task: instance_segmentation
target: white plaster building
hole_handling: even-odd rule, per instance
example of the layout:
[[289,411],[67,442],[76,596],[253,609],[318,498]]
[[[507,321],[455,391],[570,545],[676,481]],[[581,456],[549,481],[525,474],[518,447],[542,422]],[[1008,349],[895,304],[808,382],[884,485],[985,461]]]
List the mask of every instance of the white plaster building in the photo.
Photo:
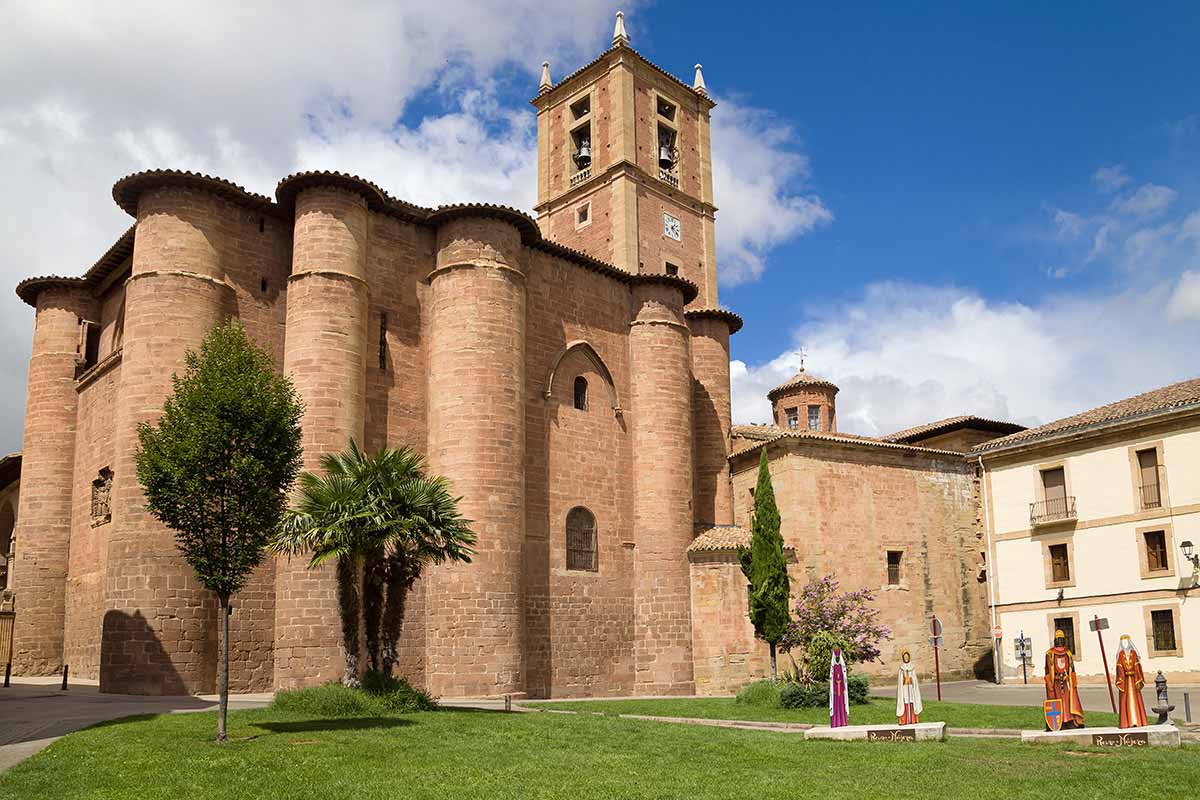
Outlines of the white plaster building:
[[1069,634],[1081,682],[1103,682],[1104,669],[1097,637],[1087,624],[1097,616],[1109,620],[1104,642],[1111,668],[1120,636],[1129,633],[1141,655],[1149,682],[1160,669],[1169,679],[1195,683],[1200,677],[1200,596],[1194,564],[1186,555],[1185,541],[1200,547],[1200,379],[1182,382],[979,445],[971,452],[982,472],[989,573],[988,588],[994,623],[1002,629],[1001,666],[1005,681],[1022,680],[1015,642],[1021,631],[1031,642],[1030,680],[1042,678],[1044,654],[1057,627]]

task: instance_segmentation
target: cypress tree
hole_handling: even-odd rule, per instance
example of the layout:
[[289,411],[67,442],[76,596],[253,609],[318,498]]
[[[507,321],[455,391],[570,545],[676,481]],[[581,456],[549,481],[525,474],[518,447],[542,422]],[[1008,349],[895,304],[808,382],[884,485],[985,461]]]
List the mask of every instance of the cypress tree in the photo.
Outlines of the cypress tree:
[[756,490],[751,543],[749,548],[741,547],[739,553],[742,569],[750,584],[749,616],[754,626],[756,636],[770,644],[771,679],[776,681],[777,671],[776,650],[787,629],[790,586],[782,538],[780,532],[780,517],[768,468],[767,452],[764,445],[761,454]]

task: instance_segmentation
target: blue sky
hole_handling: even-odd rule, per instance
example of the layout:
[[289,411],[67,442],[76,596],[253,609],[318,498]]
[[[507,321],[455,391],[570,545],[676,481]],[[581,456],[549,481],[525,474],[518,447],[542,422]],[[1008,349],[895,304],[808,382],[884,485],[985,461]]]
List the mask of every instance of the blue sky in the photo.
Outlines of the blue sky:
[[[28,274],[79,274],[130,224],[108,197],[113,180],[133,170],[169,166],[217,174],[269,195],[280,177],[300,168],[340,169],[365,175],[398,196],[423,204],[477,199],[532,207],[535,175],[532,97],[544,57],[558,78],[609,46],[614,11],[623,4],[634,48],[687,81],[699,60],[718,105],[713,117],[722,301],[747,318],[733,345],[734,414],[739,422],[767,419],[765,391],[796,370],[802,345],[811,369],[838,381],[841,427],[870,435],[968,411],[1033,424],[1200,373],[1194,352],[1200,328],[1200,5],[1064,4],[756,4],[752,11],[716,4],[582,0],[554,9],[537,0],[444,0],[436,4],[302,0],[169,6],[134,0],[74,6],[1,3],[8,25],[0,33],[0,178],[22,189],[0,198],[0,231],[8,244],[0,275],[9,286]],[[0,352],[0,452],[18,448],[33,314],[7,293],[0,293],[0,332],[11,345]],[[137,58],[121,42],[138,42]]]

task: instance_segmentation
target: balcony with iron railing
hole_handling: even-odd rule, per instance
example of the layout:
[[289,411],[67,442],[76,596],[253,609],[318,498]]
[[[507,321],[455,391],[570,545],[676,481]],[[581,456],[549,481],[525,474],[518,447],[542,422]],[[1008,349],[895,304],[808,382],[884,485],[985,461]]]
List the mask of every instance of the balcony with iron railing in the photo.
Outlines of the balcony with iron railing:
[[1153,509],[1162,507],[1162,500],[1161,491],[1159,483],[1155,483],[1140,485],[1141,508],[1145,509]]
[[1076,520],[1076,505],[1074,496],[1066,496],[1037,501],[1030,504],[1030,520],[1031,526],[1044,525]]

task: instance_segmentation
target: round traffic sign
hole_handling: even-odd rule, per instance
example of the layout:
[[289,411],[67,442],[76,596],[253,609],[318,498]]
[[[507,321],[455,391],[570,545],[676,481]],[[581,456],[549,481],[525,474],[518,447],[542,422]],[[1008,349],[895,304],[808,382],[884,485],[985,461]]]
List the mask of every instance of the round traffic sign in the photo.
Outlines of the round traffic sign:
[[942,624],[938,618],[935,615],[931,617],[931,622],[930,626],[931,632],[935,637],[941,636],[942,632]]
[[997,625],[993,627],[992,631],[994,638],[998,639],[1002,639],[1002,630],[1001,626]]

